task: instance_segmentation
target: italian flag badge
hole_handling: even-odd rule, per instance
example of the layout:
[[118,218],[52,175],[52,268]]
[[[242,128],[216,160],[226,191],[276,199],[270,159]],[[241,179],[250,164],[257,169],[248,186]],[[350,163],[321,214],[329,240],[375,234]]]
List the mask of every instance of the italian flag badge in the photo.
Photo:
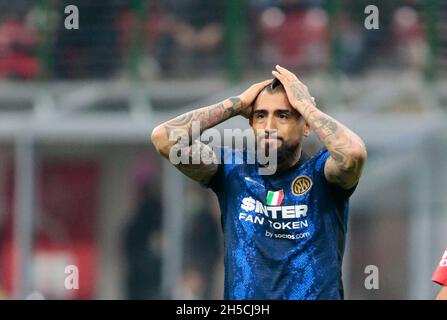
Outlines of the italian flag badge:
[[282,205],[281,204],[284,197],[284,192],[282,189],[278,191],[268,191],[267,196],[267,205],[276,206]]

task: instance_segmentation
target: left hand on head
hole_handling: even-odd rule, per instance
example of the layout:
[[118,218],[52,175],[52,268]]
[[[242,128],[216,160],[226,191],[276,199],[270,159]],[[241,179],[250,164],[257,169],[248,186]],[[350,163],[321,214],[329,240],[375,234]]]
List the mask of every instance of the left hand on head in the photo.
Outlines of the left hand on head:
[[266,86],[270,85],[273,79],[269,79],[255,84],[251,86],[237,97],[240,98],[242,105],[242,109],[240,113],[243,116],[248,119],[249,119],[253,111],[253,104],[255,100],[259,94]]
[[283,85],[291,105],[299,111],[299,108],[305,105],[310,104],[315,106],[315,100],[310,94],[307,87],[297,78],[295,74],[284,68],[276,64],[276,70],[272,71],[272,73]]

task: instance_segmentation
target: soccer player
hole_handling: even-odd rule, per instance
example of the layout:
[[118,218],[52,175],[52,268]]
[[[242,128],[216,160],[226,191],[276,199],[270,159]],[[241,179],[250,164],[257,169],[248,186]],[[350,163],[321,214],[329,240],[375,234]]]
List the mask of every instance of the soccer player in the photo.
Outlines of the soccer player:
[[442,287],[436,298],[438,300],[447,300],[447,249],[446,249],[436,270],[432,278],[432,281],[442,286]]
[[[224,299],[343,299],[342,264],[348,217],[348,200],[358,183],[367,154],[365,146],[358,135],[319,109],[307,88],[293,73],[277,65],[272,74],[276,78],[255,84],[238,96],[229,98],[215,105],[200,108],[179,116],[158,126],[153,130],[151,139],[159,153],[169,159],[170,148],[177,142],[169,139],[171,132],[179,128],[191,133],[192,121],[199,121],[201,132],[237,115],[247,117],[257,139],[257,147],[269,154],[275,149],[277,156],[277,169],[274,175],[260,175],[261,162],[257,161],[253,164],[236,162],[236,158],[245,159],[247,152],[236,150],[214,155],[224,162],[220,164],[203,161],[199,164],[176,164],[177,168],[186,175],[215,191],[219,200],[224,238],[224,254],[225,274]],[[312,157],[302,151],[303,138],[313,131],[324,146]],[[213,152],[210,147],[197,140],[190,145],[182,146],[193,154],[194,145],[198,143],[202,151]]]

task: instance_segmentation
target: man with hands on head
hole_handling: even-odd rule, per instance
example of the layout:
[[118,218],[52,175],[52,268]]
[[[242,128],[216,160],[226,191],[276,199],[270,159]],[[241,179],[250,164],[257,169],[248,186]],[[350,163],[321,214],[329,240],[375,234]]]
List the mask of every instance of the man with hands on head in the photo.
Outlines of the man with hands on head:
[[[224,299],[344,299],[341,271],[348,221],[349,198],[358,184],[367,155],[365,146],[360,137],[351,130],[317,108],[315,101],[304,84],[290,70],[277,66],[272,73],[275,79],[257,83],[238,96],[227,99],[217,104],[188,112],[158,126],[152,131],[152,141],[159,153],[167,159],[175,142],[169,139],[173,130],[181,128],[192,136],[192,121],[199,121],[200,133],[236,115],[242,115],[247,118],[256,138],[256,148],[270,155],[272,150],[276,151],[277,168],[275,174],[263,175],[259,170],[263,165],[257,161],[253,164],[233,161],[237,158],[246,159],[248,150],[231,150],[230,157],[223,152],[216,154],[206,145],[196,141],[181,146],[193,157],[194,150],[206,151],[214,157],[222,159],[222,163],[176,164],[177,168],[186,175],[215,191],[219,201],[224,238],[225,278]],[[313,131],[323,146],[314,156],[308,156],[302,149],[303,139],[309,135]]]

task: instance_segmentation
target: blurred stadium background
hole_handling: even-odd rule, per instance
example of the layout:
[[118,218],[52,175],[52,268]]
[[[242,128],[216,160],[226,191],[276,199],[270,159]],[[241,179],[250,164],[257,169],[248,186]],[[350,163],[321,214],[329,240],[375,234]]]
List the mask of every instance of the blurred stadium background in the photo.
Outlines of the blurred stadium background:
[[[322,109],[351,127],[363,137],[368,146],[369,158],[362,180],[351,201],[349,238],[344,263],[345,290],[347,299],[433,299],[438,288],[429,281],[447,241],[447,124],[447,2],[440,0],[375,1],[371,0],[116,0],[98,1],[76,0],[0,0],[0,298],[93,299],[221,299],[223,278],[222,242],[217,201],[212,193],[185,178],[157,155],[149,140],[152,127],[176,114],[237,94],[253,82],[269,78],[274,64],[281,64],[295,71],[310,88]],[[366,30],[364,7],[377,4],[380,14],[379,30]],[[380,272],[380,290],[365,290],[366,265],[376,265]],[[66,30],[64,9],[68,4],[79,7],[79,30]],[[79,267],[79,290],[65,290],[66,265]],[[249,127],[240,116],[225,123],[224,128]],[[317,147],[315,137],[307,142],[310,151]]]

